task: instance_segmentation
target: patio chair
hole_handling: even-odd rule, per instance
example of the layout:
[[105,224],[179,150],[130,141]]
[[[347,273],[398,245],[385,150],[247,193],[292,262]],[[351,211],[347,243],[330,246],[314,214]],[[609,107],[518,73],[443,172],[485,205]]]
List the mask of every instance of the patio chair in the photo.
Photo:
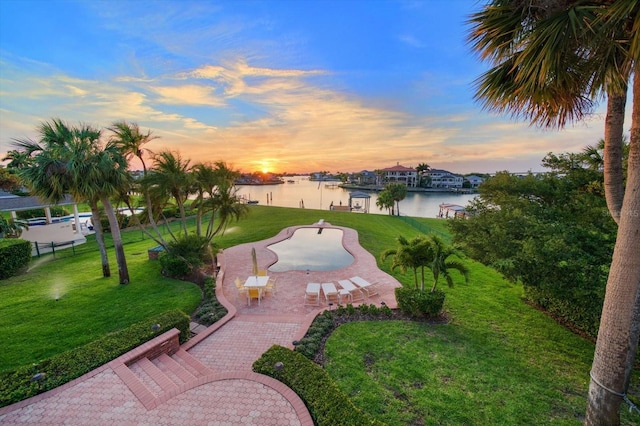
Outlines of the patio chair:
[[276,289],[276,278],[274,277],[270,277],[265,288],[265,294],[268,293],[275,295]]
[[247,291],[248,305],[250,306],[252,298],[253,299],[257,299],[258,301],[258,305],[260,305],[261,299],[261,289],[257,288],[248,288]]
[[333,283],[329,282],[330,283],[322,283],[321,286],[323,292],[327,303],[331,303],[334,299],[337,302],[339,302],[339,295],[338,291]]
[[267,276],[267,270],[258,270],[257,273],[258,276]]
[[235,280],[235,284],[237,289],[238,295],[239,296],[244,294],[246,296],[248,292],[247,293],[247,288],[245,288],[243,283],[242,282],[238,276]]
[[320,291],[321,285],[318,283],[308,283],[306,288],[305,297],[305,305],[312,304],[319,305],[320,295]]

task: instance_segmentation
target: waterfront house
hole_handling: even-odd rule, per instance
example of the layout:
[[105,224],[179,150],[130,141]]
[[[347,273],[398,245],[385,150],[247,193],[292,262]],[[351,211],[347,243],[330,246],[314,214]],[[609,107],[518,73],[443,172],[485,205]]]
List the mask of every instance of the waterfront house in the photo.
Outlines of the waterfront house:
[[431,179],[431,188],[462,188],[464,179],[462,176],[455,174],[445,170],[439,169],[430,169],[427,173]]
[[362,171],[353,175],[352,180],[359,185],[376,185],[377,181],[376,173],[374,171],[362,170]]
[[383,169],[381,171],[383,175],[385,182],[390,183],[404,183],[408,187],[417,187],[419,182],[417,170],[413,168],[403,166],[398,164],[395,166]]
[[481,177],[476,175],[472,175],[465,177],[465,181],[468,181],[470,185],[469,187],[472,188],[478,188],[478,186],[485,180]]

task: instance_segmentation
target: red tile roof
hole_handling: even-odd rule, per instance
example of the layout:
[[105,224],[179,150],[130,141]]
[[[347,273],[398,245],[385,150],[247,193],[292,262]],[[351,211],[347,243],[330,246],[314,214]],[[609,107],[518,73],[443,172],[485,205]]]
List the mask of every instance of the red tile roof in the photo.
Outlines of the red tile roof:
[[383,169],[381,170],[384,172],[414,172],[417,170],[416,169],[399,165]]

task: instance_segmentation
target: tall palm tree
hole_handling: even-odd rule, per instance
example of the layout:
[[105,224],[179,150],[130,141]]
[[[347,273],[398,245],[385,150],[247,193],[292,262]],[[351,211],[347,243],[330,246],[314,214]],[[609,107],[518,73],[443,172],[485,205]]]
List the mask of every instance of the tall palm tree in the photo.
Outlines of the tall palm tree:
[[[212,197],[211,201],[213,209],[207,228],[206,237],[209,241],[216,235],[225,229],[229,222],[233,220],[238,220],[242,217],[248,214],[248,207],[240,202],[235,185],[235,181],[240,175],[238,172],[230,169],[224,162],[220,161],[215,163],[215,169],[214,169],[216,185],[214,192],[211,193]],[[214,226],[216,215],[218,218],[218,224]]]
[[181,220],[182,230],[185,237],[188,235],[188,231],[186,221],[186,214],[185,203],[192,190],[192,178],[191,174],[190,161],[181,157],[180,154],[165,150],[154,155],[154,165],[152,169],[143,180],[152,198],[157,198],[159,199],[169,197],[174,199],[179,210]]
[[[640,334],[640,253],[640,214],[640,131],[640,0],[612,1],[572,1],[536,0],[520,1],[494,0],[471,17],[472,29],[469,38],[475,50],[495,66],[479,79],[477,96],[489,109],[506,112],[547,127],[563,127],[567,122],[579,119],[591,111],[593,100],[604,90],[607,94],[607,115],[605,125],[604,174],[607,203],[612,216],[619,225],[607,287],[592,370],[586,424],[618,424],[620,405],[627,388]],[[626,188],[623,193],[622,156],[622,139],[627,87],[631,75],[633,101],[631,132]]]
[[123,120],[114,122],[108,129],[112,132],[111,141],[122,150],[127,158],[134,156],[141,162],[143,169],[143,173],[146,177],[147,169],[144,157],[145,154],[153,154],[153,152],[143,146],[159,137],[152,134],[150,130],[146,133],[142,133],[137,123],[128,123]]
[[20,175],[35,194],[49,201],[56,202],[63,198],[66,193],[70,193],[76,201],[86,200],[90,204],[102,261],[103,276],[110,276],[110,270],[99,217],[98,201],[102,202],[110,223],[118,266],[120,283],[125,285],[130,281],[120,233],[114,210],[108,198],[117,193],[120,187],[127,184],[126,161],[115,147],[108,144],[103,148],[100,143],[101,132],[89,126],[71,127],[59,119],[54,119],[50,122],[41,123],[37,130],[41,138],[39,143],[26,139],[14,141],[16,145],[32,156],[32,161],[28,167],[20,171]]
[[[142,165],[143,169],[143,178],[147,176],[148,171],[145,160],[145,154],[149,155],[153,155],[152,151],[145,147],[146,144],[159,137],[152,134],[150,130],[144,134],[137,123],[128,123],[123,120],[114,122],[109,129],[112,133],[110,141],[118,147],[128,160],[132,157],[138,158]],[[145,233],[155,239],[164,246],[166,246],[162,235],[159,231],[154,216],[154,206],[152,200],[151,195],[145,185],[145,180],[143,179],[136,185],[145,198],[147,218],[152,230],[155,231],[155,235],[150,235],[138,220],[138,224]],[[126,203],[130,210],[132,216],[137,220],[138,216],[134,214],[135,210],[127,191],[121,194],[121,199]]]

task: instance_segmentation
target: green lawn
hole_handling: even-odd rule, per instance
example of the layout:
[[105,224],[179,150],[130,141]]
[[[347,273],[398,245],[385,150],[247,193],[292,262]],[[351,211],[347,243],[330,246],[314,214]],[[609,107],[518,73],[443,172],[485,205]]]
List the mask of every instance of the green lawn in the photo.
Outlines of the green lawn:
[[[586,405],[586,396],[593,344],[573,334],[521,300],[522,287],[506,282],[497,272],[466,259],[471,271],[469,285],[458,279],[454,288],[445,288],[447,299],[444,305],[452,321],[445,325],[395,321],[353,323],[340,326],[326,343],[327,371],[361,408],[391,425],[420,424],[579,424]],[[156,244],[149,240],[143,240],[140,231],[124,233],[132,283],[121,287],[115,278],[101,279],[99,259],[94,242],[79,250],[79,254],[36,266],[28,274],[0,282],[0,325],[6,343],[0,357],[2,370],[31,362],[87,342],[109,331],[121,328],[168,308],[179,308],[190,314],[200,299],[199,289],[194,285],[164,278],[159,273],[158,263],[147,260],[146,250]],[[322,218],[335,225],[351,227],[359,232],[360,243],[377,257],[385,249],[395,247],[395,239],[399,234],[409,238],[419,233],[415,228],[399,219],[390,216],[258,206],[250,206],[250,217],[230,225],[225,235],[216,240],[221,248],[271,237],[287,226],[313,223]],[[434,219],[415,219],[439,233],[446,232],[445,221]],[[396,272],[391,273],[405,284],[412,284],[412,275]],[[623,423],[632,425],[630,415],[624,410]],[[56,302],[54,294],[57,285],[60,289],[61,299]],[[116,276],[115,256],[111,252],[112,270]],[[380,266],[389,272],[390,261]]]

